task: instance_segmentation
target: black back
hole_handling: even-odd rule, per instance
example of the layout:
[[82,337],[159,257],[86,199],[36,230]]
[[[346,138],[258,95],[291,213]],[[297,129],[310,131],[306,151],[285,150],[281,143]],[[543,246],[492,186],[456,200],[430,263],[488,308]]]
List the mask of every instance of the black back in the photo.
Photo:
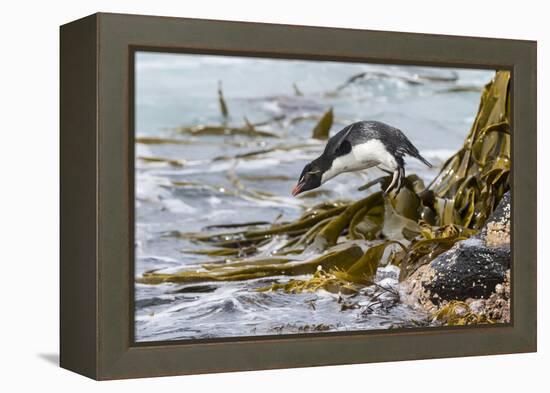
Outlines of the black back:
[[334,135],[328,141],[323,154],[326,158],[332,160],[335,158],[349,153],[353,146],[364,143],[372,139],[377,139],[381,141],[389,152],[401,163],[404,155],[409,155],[418,159],[431,168],[431,164],[421,156],[416,148],[400,130],[387,124],[377,121],[361,121],[349,125]]

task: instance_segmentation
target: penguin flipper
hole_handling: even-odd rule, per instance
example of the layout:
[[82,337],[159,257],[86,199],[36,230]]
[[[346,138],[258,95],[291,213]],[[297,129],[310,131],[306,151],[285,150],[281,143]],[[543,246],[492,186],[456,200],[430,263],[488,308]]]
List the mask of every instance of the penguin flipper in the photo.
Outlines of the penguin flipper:
[[331,156],[336,155],[337,156],[347,154],[351,149],[351,143],[346,139],[356,125],[355,123],[348,126],[330,138],[325,148],[324,154]]

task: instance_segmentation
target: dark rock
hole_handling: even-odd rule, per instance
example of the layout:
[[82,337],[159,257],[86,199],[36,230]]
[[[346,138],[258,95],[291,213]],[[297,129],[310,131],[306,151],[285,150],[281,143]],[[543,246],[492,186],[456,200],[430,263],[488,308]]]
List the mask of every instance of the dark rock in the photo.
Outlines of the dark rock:
[[495,291],[495,285],[505,282],[506,272],[510,268],[511,256],[509,239],[510,217],[510,192],[507,192],[478,235],[457,243],[448,251],[439,256],[431,262],[428,269],[430,274],[425,276],[422,282],[424,290],[428,291],[430,300],[435,303],[447,300],[464,300],[470,298],[476,299],[487,298]]
[[503,197],[499,204],[487,221],[479,236],[489,246],[509,246],[510,240],[510,216],[511,212],[510,195],[510,190]]
[[504,194],[497,207],[490,216],[485,224],[485,228],[490,223],[504,223],[510,221],[511,205],[511,199],[510,190]]
[[488,299],[467,299],[466,302],[471,310],[478,315],[484,315],[493,321],[499,323],[509,323],[511,318],[510,309],[511,292],[510,283],[510,270],[508,270],[506,274],[505,281],[501,284],[497,284],[495,288],[495,292],[490,295]]
[[507,271],[510,267],[511,256],[509,247],[487,247],[481,239],[473,238],[458,243],[447,252],[441,255],[431,262],[430,266],[435,273],[430,281],[424,283],[424,288],[430,292],[431,301],[450,300],[464,300],[468,298],[487,298],[495,289],[496,285],[503,282]]

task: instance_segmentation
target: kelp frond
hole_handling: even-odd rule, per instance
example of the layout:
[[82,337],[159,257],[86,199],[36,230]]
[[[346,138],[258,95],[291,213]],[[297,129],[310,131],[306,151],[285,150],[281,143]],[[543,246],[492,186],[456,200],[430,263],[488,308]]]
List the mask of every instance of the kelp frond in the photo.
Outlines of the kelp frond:
[[218,96],[218,100],[221,114],[225,120],[229,117],[229,112],[223,92],[221,80],[218,83],[218,91],[217,89]]
[[317,139],[323,140],[328,139],[329,133],[333,123],[334,118],[333,113],[333,109],[329,108],[323,115],[313,130],[312,138]]
[[155,284],[169,282],[183,283],[188,282],[215,281],[236,281],[275,276],[294,276],[315,273],[318,269],[328,270],[335,267],[347,269],[364,254],[359,246],[353,245],[346,248],[330,251],[321,256],[306,260],[291,259],[281,257],[255,258],[222,264],[205,265],[207,271],[184,271],[172,274],[165,274],[154,272],[145,272],[142,277],[137,279],[138,283]]
[[269,286],[257,288],[256,290],[262,292],[274,291],[281,290],[287,293],[315,292],[322,289],[332,293],[337,293],[350,294],[358,292],[361,287],[350,282],[339,278],[334,273],[328,273],[323,270],[319,270],[310,278],[302,280],[293,279],[283,283],[274,283]]
[[493,324],[495,321],[482,314],[478,314],[472,311],[470,307],[467,303],[460,301],[452,301],[440,307],[437,312],[435,312],[433,316],[435,320],[447,326],[457,326],[481,324]]

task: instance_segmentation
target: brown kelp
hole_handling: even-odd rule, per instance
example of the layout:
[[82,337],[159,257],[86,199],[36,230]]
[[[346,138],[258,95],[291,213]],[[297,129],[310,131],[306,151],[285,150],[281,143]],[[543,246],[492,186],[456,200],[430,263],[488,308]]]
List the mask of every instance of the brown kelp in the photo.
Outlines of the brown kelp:
[[234,135],[239,135],[251,137],[278,138],[278,134],[269,131],[259,130],[250,124],[245,123],[243,126],[237,127],[233,127],[221,125],[203,125],[188,127],[180,127],[175,129],[177,132],[194,136],[204,136],[211,135],[215,136]]
[[144,162],[152,163],[156,163],[167,164],[171,166],[177,167],[181,167],[185,165],[183,160],[170,159],[162,157],[152,157],[138,156],[137,159]]
[[477,324],[483,323],[488,324],[492,324],[496,322],[483,314],[479,314],[471,310],[471,308],[467,303],[460,301],[451,301],[440,308],[434,315],[434,319],[440,323],[449,326],[459,326]]
[[329,133],[333,123],[334,117],[332,108],[326,111],[317,124],[313,130],[312,134],[312,138],[317,139],[322,139],[320,140],[328,139]]
[[218,83],[218,90],[217,90],[220,109],[220,111],[224,119],[227,119],[229,116],[229,112],[223,92],[222,88],[222,84],[220,80]]
[[334,92],[329,92],[333,94],[346,88],[351,85],[370,79],[384,79],[388,78],[402,81],[410,85],[420,85],[427,82],[454,82],[458,80],[458,76],[455,72],[450,76],[423,75],[419,74],[412,76],[397,75],[390,73],[379,71],[370,71],[368,72],[363,72],[353,75],[346,80],[342,85],[338,86]]
[[316,258],[302,261],[281,257],[255,258],[235,261],[231,263],[204,265],[206,272],[189,271],[173,274],[163,274],[151,272],[145,273],[137,281],[143,283],[180,282],[215,281],[231,281],[283,275],[297,275],[312,274],[321,269],[328,270],[335,267],[346,269],[352,266],[354,262],[361,258],[363,253],[359,246],[353,245],[346,248],[332,251]]
[[[399,267],[402,279],[450,248],[458,241],[477,233],[509,187],[510,175],[510,146],[511,140],[510,117],[509,71],[498,71],[492,82],[486,85],[482,93],[478,113],[462,148],[447,160],[431,184],[427,185],[415,174],[408,175],[399,194],[387,195],[375,188],[386,189],[392,176],[383,176],[361,187],[366,193],[365,197],[357,201],[340,201],[324,202],[304,211],[299,219],[289,222],[279,222],[269,225],[252,223],[200,233],[187,233],[175,232],[170,235],[183,237],[210,246],[197,252],[217,259],[203,265],[203,269],[166,274],[149,271],[137,280],[143,283],[226,281],[288,276],[309,275],[282,282],[276,282],[259,290],[282,290],[290,292],[312,291],[321,289],[352,293],[363,286],[371,285],[379,265],[389,263]],[[330,109],[319,122],[313,137],[326,138],[333,116]],[[278,238],[280,245],[268,255],[262,254],[261,247]]]

